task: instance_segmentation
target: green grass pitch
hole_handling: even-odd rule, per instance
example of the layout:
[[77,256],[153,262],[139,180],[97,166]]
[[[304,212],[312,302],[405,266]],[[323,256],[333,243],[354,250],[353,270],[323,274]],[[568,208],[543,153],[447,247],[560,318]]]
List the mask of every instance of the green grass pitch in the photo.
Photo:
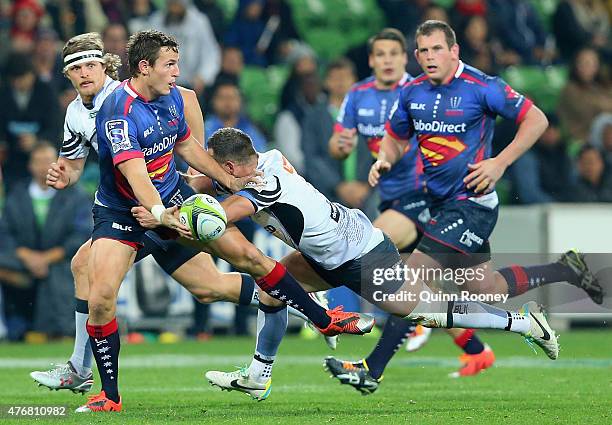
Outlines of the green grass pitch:
[[[249,361],[254,341],[249,338],[217,338],[205,343],[187,342],[170,345],[152,344],[122,346],[120,384],[124,411],[118,414],[69,414],[66,418],[13,419],[0,415],[0,423],[43,423],[164,424],[168,423],[257,424],[435,424],[612,424],[612,331],[567,332],[561,336],[562,349],[559,360],[551,361],[541,351],[536,355],[518,336],[499,332],[478,333],[495,349],[497,360],[496,366],[477,377],[451,380],[446,375],[457,368],[459,351],[447,336],[438,331],[421,351],[410,354],[401,349],[387,369],[383,383],[374,395],[362,396],[353,389],[331,380],[321,367],[323,356],[330,354],[321,339],[309,341],[290,336],[283,342],[274,370],[272,392],[268,401],[256,402],[239,392],[222,392],[208,385],[203,376],[205,371],[213,369],[230,370]],[[63,391],[54,392],[36,386],[27,374],[34,369],[46,369],[50,361],[63,362],[71,351],[71,344],[51,344],[42,346],[0,344],[0,404],[5,411],[9,405],[65,406],[72,410],[84,402],[87,397]],[[376,339],[362,337],[341,337],[339,347],[334,356],[355,359],[368,353]],[[93,391],[100,390],[97,381]]]

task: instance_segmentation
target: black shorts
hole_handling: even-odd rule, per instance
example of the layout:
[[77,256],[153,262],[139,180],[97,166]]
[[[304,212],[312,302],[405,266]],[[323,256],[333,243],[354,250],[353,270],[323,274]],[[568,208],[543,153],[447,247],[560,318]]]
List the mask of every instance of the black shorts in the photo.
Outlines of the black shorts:
[[403,281],[386,281],[380,285],[375,285],[373,281],[374,271],[376,269],[394,268],[401,263],[401,259],[396,247],[389,238],[385,235],[383,241],[377,245],[370,251],[359,258],[347,262],[334,269],[328,270],[324,268],[314,260],[304,255],[305,259],[318,275],[322,277],[327,283],[333,287],[345,286],[368,301],[372,300],[374,291],[382,291],[391,293],[395,293],[403,283]]
[[448,268],[471,267],[490,261],[491,257],[489,238],[495,226],[498,216],[498,207],[490,208],[466,199],[449,202],[437,207],[430,207],[433,216],[424,227],[424,234],[417,249],[433,258],[443,266]]
[[390,209],[398,212],[402,214],[412,221],[420,231],[423,227],[429,221],[430,217],[428,206],[428,200],[427,195],[422,191],[418,192],[411,192],[404,194],[397,198],[381,202],[379,206],[379,210],[381,213]]
[[[153,255],[158,263],[166,273],[171,274],[183,264],[199,253],[199,251],[182,245],[175,240],[178,235],[172,230],[162,226],[153,230],[142,227],[129,211],[119,211],[95,204],[93,208],[94,224],[92,235],[92,241],[103,238],[117,240],[138,250],[136,262],[149,255]],[[176,188],[164,203],[170,205],[182,201],[195,193],[192,188],[181,179]],[[172,199],[172,203],[167,201]]]

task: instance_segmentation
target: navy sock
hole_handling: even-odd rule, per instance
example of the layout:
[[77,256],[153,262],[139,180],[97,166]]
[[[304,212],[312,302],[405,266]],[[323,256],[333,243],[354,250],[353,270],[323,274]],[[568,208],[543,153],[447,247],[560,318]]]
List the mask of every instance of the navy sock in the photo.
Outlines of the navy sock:
[[386,366],[396,352],[403,343],[408,335],[413,331],[415,326],[412,322],[390,315],[384,327],[383,332],[374,349],[365,360],[371,376],[377,379],[382,375]]
[[481,353],[484,349],[484,345],[476,335],[474,329],[466,329],[463,333],[454,339],[455,344],[461,348],[466,354],[477,354]]
[[331,318],[326,314],[326,310],[314,301],[310,297],[293,277],[289,274],[284,266],[277,261],[274,269],[267,275],[257,280],[258,286],[271,296],[281,301],[303,313],[319,328],[325,328],[330,325]]
[[515,265],[497,270],[505,279],[508,285],[508,295],[512,297],[520,295],[532,289],[548,284],[558,282],[563,282],[576,283],[578,277],[568,266],[558,263],[550,263],[550,264],[531,266],[523,266]]
[[90,342],[96,362],[102,385],[102,389],[109,399],[117,403],[119,402],[118,383],[118,362],[120,347],[120,341],[116,317],[112,321],[104,325],[92,325],[87,322],[87,330],[90,337]]
[[241,283],[241,289],[239,297],[239,305],[243,306],[247,306],[251,305],[253,298],[253,294],[255,287],[255,280],[251,276],[247,274],[241,273],[242,282]]

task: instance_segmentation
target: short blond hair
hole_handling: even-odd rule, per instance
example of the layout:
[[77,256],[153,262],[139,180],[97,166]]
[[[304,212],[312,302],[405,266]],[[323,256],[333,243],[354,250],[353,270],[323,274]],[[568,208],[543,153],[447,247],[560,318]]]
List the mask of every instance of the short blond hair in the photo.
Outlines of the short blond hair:
[[[83,51],[92,50],[99,50],[104,52],[104,44],[100,34],[95,32],[90,32],[73,37],[67,41],[62,50],[62,59],[64,60],[68,55]],[[119,56],[111,53],[104,53],[102,58],[105,66],[105,73],[110,77],[115,80],[119,79],[118,71],[121,66],[121,60]]]

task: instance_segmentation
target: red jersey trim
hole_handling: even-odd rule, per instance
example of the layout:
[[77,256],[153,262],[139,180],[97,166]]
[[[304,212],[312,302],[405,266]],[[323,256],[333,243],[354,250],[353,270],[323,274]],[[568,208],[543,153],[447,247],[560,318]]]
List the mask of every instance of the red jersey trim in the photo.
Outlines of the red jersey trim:
[[178,139],[176,143],[179,143],[184,141],[188,139],[191,135],[191,131],[189,127],[187,125],[187,131],[183,137],[179,139]]
[[518,115],[516,120],[516,124],[517,124],[521,123],[524,119],[526,114],[533,105],[533,101],[525,96],[525,101]]
[[121,153],[113,158],[113,164],[116,166],[121,163],[131,159],[138,158],[144,158],[144,154],[140,151],[129,151],[127,152]]

